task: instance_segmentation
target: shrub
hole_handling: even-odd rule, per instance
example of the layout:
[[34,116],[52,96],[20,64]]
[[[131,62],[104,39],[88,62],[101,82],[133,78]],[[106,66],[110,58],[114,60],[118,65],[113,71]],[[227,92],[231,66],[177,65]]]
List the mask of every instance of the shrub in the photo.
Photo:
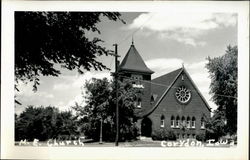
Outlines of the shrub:
[[170,130],[171,131],[168,131],[167,135],[167,139],[170,140],[176,140],[176,133],[175,135],[174,131]]
[[155,140],[165,140],[166,135],[166,131],[163,129],[159,129],[161,130],[154,131],[152,134],[152,139]]
[[206,139],[206,137],[204,133],[201,133],[196,135],[196,140],[204,142]]
[[169,131],[165,129],[161,129],[157,131],[155,131],[153,132],[152,137],[153,140],[176,140],[176,136],[174,132],[171,130]]

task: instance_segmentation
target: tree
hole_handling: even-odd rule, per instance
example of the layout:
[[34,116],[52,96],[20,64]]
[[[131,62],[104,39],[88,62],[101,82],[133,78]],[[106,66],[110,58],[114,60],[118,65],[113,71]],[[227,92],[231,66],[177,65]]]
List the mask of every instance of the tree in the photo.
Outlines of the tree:
[[29,140],[33,140],[34,138],[38,139],[42,141],[52,138],[59,138],[69,139],[74,136],[79,134],[77,129],[76,122],[75,118],[70,111],[59,112],[57,108],[49,106],[47,107],[38,107],[28,106],[19,116],[15,114],[15,139],[16,141],[25,139]]
[[211,79],[210,90],[211,95],[212,93],[212,100],[216,103],[214,104],[218,105],[217,112],[222,112],[221,117],[221,119],[225,118],[226,122],[225,131],[230,134],[235,134],[237,131],[237,84],[238,80],[237,65],[237,57],[238,51],[237,46],[232,47],[229,45],[226,50],[226,51],[225,55],[218,57],[212,58],[208,57],[208,64],[206,64],[206,68],[208,69]]
[[[87,99],[87,105],[83,107],[78,105],[73,107],[76,111],[79,118],[79,122],[84,133],[88,138],[92,138],[94,140],[98,140],[100,131],[100,120],[104,121],[103,122],[103,140],[110,141],[115,141],[115,135],[116,131],[115,126],[115,104],[116,100],[112,97],[115,97],[115,86],[114,81],[110,82],[105,78],[103,79],[93,79],[85,83],[84,86],[87,91],[86,92],[87,96],[84,97]],[[118,96],[118,102],[120,109],[120,118],[120,140],[126,140],[135,138],[136,134],[136,129],[133,122],[134,114],[134,102],[136,98],[136,90],[132,87],[131,83],[125,82],[126,83],[118,82],[119,89]]]
[[215,110],[214,113],[215,114],[211,117],[205,117],[205,119],[204,119],[206,123],[205,128],[205,137],[207,140],[210,139],[215,139],[215,141],[218,141],[220,137],[225,136],[226,134],[226,130],[225,117],[224,112],[217,110]]
[[77,104],[73,108],[76,112],[78,117],[80,117],[80,121],[79,125],[81,125],[82,130],[88,138],[89,136],[95,140],[99,139],[100,127],[100,121],[110,121],[110,118],[108,114],[110,108],[108,107],[109,103],[108,104],[109,97],[111,93],[110,86],[110,84],[106,78],[102,79],[96,79],[94,78],[89,81],[86,81],[86,82],[84,86],[86,90],[86,95],[88,96],[85,96],[87,105],[84,107],[82,107]]
[[109,51],[100,45],[102,40],[96,37],[91,40],[86,35],[87,32],[95,32],[100,33],[96,25],[100,20],[101,15],[113,21],[120,20],[124,23],[124,21],[120,19],[120,13],[116,12],[15,12],[15,79],[16,83],[15,88],[18,90],[17,84],[19,80],[26,81],[34,81],[33,89],[36,90],[39,83],[39,75],[48,76],[57,76],[61,73],[55,66],[54,64],[61,64],[61,67],[71,70],[76,69],[82,74],[84,69],[89,70],[93,68],[96,70],[109,69],[100,62],[96,60],[96,56],[107,55]]

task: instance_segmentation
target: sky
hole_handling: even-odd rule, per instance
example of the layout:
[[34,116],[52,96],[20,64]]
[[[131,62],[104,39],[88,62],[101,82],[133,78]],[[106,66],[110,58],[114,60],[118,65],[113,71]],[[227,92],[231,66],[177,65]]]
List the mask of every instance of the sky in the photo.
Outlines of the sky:
[[[224,55],[227,45],[237,45],[237,14],[229,13],[215,13],[209,12],[205,13],[185,12],[172,13],[156,12],[121,12],[121,18],[127,23],[124,24],[120,21],[111,21],[104,17],[101,18],[101,22],[96,25],[102,33],[100,34],[87,32],[87,35],[90,39],[96,36],[105,41],[101,45],[109,49],[114,50],[114,43],[118,43],[118,54],[122,57],[118,58],[121,62],[128,50],[131,44],[133,36],[135,46],[139,53],[142,57],[148,67],[155,72],[152,76],[152,79],[180,68],[183,64],[194,82],[212,109],[213,110],[218,107],[212,102],[209,92],[210,79],[208,71],[205,67],[207,57],[216,57]],[[70,71],[60,68],[60,65],[55,65],[56,68],[59,68],[62,74],[58,77],[48,77],[40,76],[40,84],[36,92],[32,92],[32,83],[25,84],[20,81],[19,86],[20,92],[16,92],[17,99],[23,104],[15,106],[15,113],[20,114],[28,105],[41,106],[53,106],[58,107],[61,111],[70,110],[72,105],[76,102],[84,106],[85,104],[84,98],[85,90],[83,86],[86,80],[89,80],[94,77],[98,78],[102,78],[106,77],[111,79],[110,72],[114,72],[114,58],[110,56],[101,56],[96,59],[101,62],[111,69],[111,70],[85,72],[82,76],[76,71]]]

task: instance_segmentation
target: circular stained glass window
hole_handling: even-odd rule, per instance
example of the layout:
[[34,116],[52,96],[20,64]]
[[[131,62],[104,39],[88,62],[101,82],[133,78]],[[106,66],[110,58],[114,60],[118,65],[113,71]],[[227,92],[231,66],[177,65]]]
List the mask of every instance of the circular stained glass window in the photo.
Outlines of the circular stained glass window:
[[191,96],[191,91],[184,86],[180,86],[176,91],[175,95],[179,102],[180,101],[182,103],[186,103],[190,100]]

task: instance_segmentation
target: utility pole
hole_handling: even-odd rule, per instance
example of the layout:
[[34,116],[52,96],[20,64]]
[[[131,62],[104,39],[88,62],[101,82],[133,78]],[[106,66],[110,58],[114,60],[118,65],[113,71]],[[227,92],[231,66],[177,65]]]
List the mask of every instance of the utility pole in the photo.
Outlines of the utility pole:
[[100,135],[99,144],[100,144],[104,143],[102,141],[102,132],[103,124],[103,120],[101,116],[100,123]]
[[115,53],[108,53],[111,55],[115,57],[115,71],[114,75],[113,73],[115,82],[116,98],[116,133],[115,142],[115,146],[118,146],[119,138],[119,113],[118,98],[118,67],[119,63],[118,65],[119,61],[118,63],[118,57],[120,57],[117,52],[118,52],[117,50],[117,46],[119,45],[115,44],[112,46],[115,46]]
[[115,81],[116,97],[116,135],[115,142],[115,146],[118,146],[119,138],[119,113],[118,98],[118,59],[117,46],[119,45],[115,44],[114,43],[115,49]]

